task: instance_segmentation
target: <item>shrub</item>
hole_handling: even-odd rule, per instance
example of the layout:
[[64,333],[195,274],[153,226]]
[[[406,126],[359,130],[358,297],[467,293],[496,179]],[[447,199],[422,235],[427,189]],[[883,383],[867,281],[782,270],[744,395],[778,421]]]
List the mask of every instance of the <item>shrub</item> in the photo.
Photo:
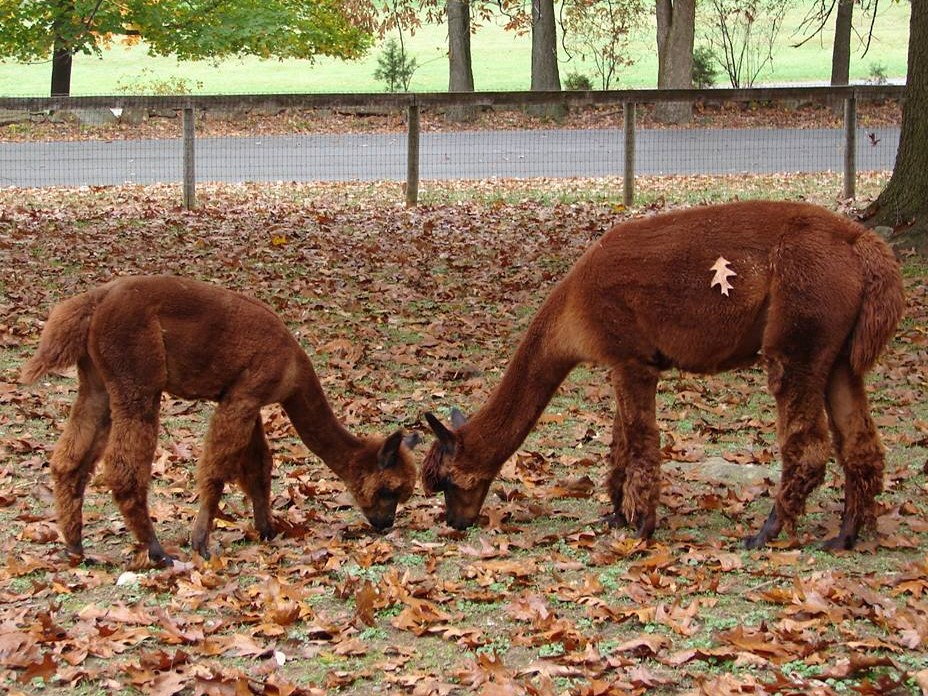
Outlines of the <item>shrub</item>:
[[594,89],[590,78],[582,73],[573,72],[568,74],[567,74],[564,80],[564,89],[574,91],[586,91]]
[[871,63],[869,67],[869,73],[868,84],[875,85],[886,85],[888,80],[886,72],[886,66],[880,63]]
[[202,89],[204,84],[200,81],[193,81],[183,77],[173,76],[157,77],[152,69],[143,68],[138,75],[126,78],[120,78],[115,89],[117,93],[136,95],[156,95],[160,96],[175,95],[186,95]]
[[716,57],[712,49],[706,46],[699,46],[694,50],[693,57],[692,80],[693,86],[700,89],[710,88],[716,84],[717,70],[716,66],[717,62]]
[[383,51],[377,59],[378,67],[374,73],[374,78],[386,82],[386,91],[391,92],[408,91],[412,76],[418,67],[416,59],[408,55],[404,47],[395,39],[391,38],[386,43]]

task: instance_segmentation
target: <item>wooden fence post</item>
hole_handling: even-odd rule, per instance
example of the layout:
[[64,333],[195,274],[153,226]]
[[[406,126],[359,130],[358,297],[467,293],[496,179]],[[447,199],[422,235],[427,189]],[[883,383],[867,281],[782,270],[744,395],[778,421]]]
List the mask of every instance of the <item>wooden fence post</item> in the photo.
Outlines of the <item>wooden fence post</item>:
[[183,204],[186,209],[190,210],[196,207],[195,178],[195,112],[193,106],[183,107],[183,117],[182,121],[183,129]]
[[623,179],[624,189],[623,202],[626,207],[632,206],[634,201],[635,144],[635,137],[636,103],[626,101],[623,105],[624,123],[624,172]]
[[856,99],[853,95],[845,99],[844,108],[845,141],[844,154],[844,173],[843,196],[846,199],[854,198],[856,191],[856,151],[857,129]]
[[406,200],[406,207],[416,207],[418,198],[420,134],[419,123],[419,109],[418,104],[414,103],[407,107],[408,134],[407,139],[407,157]]

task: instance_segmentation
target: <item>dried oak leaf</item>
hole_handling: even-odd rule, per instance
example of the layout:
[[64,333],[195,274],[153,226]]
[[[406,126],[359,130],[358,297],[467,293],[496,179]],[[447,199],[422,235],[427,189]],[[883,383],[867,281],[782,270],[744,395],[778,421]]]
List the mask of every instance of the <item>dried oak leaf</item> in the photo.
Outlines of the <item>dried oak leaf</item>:
[[18,680],[20,683],[27,684],[38,678],[48,683],[57,671],[57,664],[50,653],[45,653],[41,661],[37,661],[26,664],[23,672],[19,675]]
[[710,284],[710,288],[719,285],[721,294],[729,297],[729,291],[734,287],[728,282],[728,278],[738,274],[729,268],[730,262],[721,255],[710,269],[714,274],[713,278]]

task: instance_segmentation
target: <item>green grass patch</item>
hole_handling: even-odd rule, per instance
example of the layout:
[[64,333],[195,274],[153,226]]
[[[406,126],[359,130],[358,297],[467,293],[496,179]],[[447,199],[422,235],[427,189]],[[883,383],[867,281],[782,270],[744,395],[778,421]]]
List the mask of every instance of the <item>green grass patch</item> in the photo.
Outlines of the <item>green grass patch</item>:
[[[322,57],[312,62],[293,60],[228,59],[215,61],[178,62],[175,58],[149,55],[143,43],[126,47],[118,42],[100,58],[79,54],[74,57],[72,96],[142,91],[157,83],[180,82],[195,93],[214,94],[362,92],[382,92],[385,86],[373,77],[384,44],[378,44],[359,61],[344,61]],[[473,71],[477,90],[526,90],[530,87],[531,39],[528,34],[518,35],[504,29],[504,19],[499,16],[478,28],[472,37]],[[832,27],[827,28],[822,36],[795,47],[803,37],[798,31],[808,8],[797,4],[789,10],[783,29],[775,44],[773,65],[758,78],[760,82],[826,82],[830,79]],[[892,79],[906,74],[909,5],[905,3],[881,3],[870,53],[862,56],[862,45],[854,39],[851,56],[851,80],[859,81],[870,79],[876,69]],[[420,66],[412,77],[412,91],[444,91],[448,87],[447,26],[426,24],[405,38],[407,49]],[[619,73],[615,88],[653,88],[656,84],[657,64],[653,15],[648,16],[632,38],[628,54],[634,62]],[[27,64],[0,62],[0,96],[44,95],[49,91],[51,62]],[[562,78],[573,71],[587,74],[597,84],[591,64],[561,52],[559,65]],[[864,34],[867,18],[857,16],[858,31]],[[697,30],[697,44],[705,43],[702,27]]]

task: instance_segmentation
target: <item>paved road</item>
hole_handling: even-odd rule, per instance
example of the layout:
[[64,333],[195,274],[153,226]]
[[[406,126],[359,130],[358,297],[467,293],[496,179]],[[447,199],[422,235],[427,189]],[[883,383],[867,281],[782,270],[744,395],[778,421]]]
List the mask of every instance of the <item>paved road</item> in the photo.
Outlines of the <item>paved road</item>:
[[[622,175],[623,166],[622,130],[481,131],[456,133],[423,133],[420,148],[420,177],[425,180]],[[406,135],[364,134],[197,139],[196,146],[196,180],[219,181],[405,180]],[[642,175],[671,174],[717,174],[838,171],[843,170],[843,131],[823,129],[720,129],[712,130],[638,130],[635,173]],[[130,141],[26,143],[0,143],[0,186],[97,185],[180,181],[182,164],[180,140],[136,140]],[[858,170],[889,170],[893,167],[899,136],[898,126],[858,132]]]

